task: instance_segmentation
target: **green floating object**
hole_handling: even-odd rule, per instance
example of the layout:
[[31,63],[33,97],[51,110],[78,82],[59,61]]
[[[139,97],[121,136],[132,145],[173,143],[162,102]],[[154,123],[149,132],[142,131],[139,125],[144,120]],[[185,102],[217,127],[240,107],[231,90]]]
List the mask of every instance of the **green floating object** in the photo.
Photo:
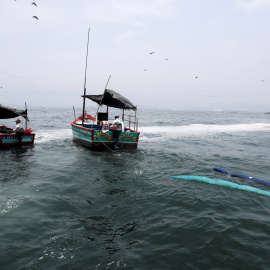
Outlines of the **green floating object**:
[[217,179],[213,179],[201,176],[184,175],[181,175],[177,176],[169,176],[175,179],[179,179],[186,180],[202,182],[216,185],[228,187],[232,188],[237,189],[248,191],[256,193],[270,197],[270,192],[268,191],[261,190],[256,188],[245,185],[239,185],[235,183],[228,181]]

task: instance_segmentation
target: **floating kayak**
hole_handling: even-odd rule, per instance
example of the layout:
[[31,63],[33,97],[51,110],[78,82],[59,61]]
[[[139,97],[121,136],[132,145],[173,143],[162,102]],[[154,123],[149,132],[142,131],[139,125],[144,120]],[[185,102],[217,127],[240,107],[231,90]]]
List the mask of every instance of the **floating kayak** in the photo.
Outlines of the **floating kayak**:
[[187,180],[191,181],[195,181],[207,183],[226,187],[248,191],[256,193],[270,197],[270,192],[268,191],[261,190],[256,188],[244,185],[239,185],[235,183],[228,181],[217,179],[213,179],[201,176],[184,175],[181,175],[177,176],[169,176],[175,179]]

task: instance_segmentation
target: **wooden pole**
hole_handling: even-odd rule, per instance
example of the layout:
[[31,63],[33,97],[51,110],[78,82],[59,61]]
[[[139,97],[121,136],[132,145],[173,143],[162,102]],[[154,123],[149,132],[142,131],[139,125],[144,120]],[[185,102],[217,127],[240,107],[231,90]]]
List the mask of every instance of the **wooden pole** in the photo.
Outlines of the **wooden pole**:
[[[136,130],[137,132],[138,126],[135,125],[138,125],[137,118],[137,104],[136,106],[135,115],[134,126],[134,130]],[[135,129],[135,127],[136,127],[136,128]]]
[[74,117],[76,121],[76,118],[75,109],[73,105]]
[[86,60],[85,73],[84,88],[83,104],[82,120],[82,128],[84,124],[84,120],[85,114],[84,116],[85,110],[85,103],[86,87],[86,79],[87,65],[88,55],[88,51],[89,39],[90,27],[88,30],[88,34],[87,49]]
[[[25,119],[25,130],[27,130],[27,119]],[[27,112],[27,106],[25,101],[25,109]]]

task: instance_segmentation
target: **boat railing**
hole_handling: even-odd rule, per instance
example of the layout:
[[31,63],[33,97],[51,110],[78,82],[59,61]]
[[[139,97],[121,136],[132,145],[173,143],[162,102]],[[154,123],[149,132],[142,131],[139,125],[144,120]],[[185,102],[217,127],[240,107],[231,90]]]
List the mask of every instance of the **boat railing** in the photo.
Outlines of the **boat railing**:
[[130,129],[132,125],[134,127],[134,131],[138,131],[138,117],[137,119],[136,115],[126,114],[123,113],[123,117],[122,118],[125,126],[126,126],[125,123],[125,122],[128,123],[128,128]]

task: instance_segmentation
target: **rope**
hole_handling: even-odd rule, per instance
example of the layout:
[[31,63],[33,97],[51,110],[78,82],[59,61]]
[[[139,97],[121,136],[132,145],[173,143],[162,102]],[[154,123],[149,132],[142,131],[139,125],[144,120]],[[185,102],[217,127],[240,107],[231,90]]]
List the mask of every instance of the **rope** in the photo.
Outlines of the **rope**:
[[[101,141],[106,148],[113,152],[117,152],[117,151],[110,148],[106,145],[100,136],[100,132],[99,131],[98,135]],[[103,133],[102,130],[101,132]]]

